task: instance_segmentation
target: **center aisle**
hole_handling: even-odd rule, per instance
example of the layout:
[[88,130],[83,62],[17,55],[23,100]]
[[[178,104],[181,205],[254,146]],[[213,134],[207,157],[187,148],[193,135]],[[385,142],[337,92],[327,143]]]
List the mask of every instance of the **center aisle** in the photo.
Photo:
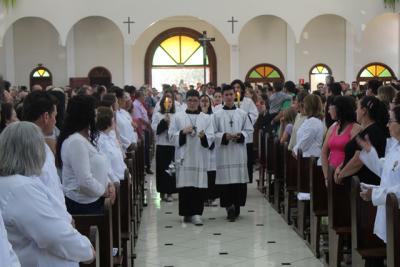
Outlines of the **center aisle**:
[[323,265],[319,260],[315,258],[307,246],[266,201],[256,188],[255,184],[249,185],[247,203],[242,209],[240,218],[235,223],[227,222],[225,210],[219,207],[206,207],[202,218],[205,225],[201,227],[183,223],[178,215],[178,200],[171,203],[161,202],[155,188],[155,178],[147,175],[148,205],[144,210],[136,250],[137,258],[134,265],[138,267],[150,266],[198,267],[239,266],[247,267],[258,266],[268,267],[273,266],[282,266],[282,263],[291,263],[291,266],[322,267]]

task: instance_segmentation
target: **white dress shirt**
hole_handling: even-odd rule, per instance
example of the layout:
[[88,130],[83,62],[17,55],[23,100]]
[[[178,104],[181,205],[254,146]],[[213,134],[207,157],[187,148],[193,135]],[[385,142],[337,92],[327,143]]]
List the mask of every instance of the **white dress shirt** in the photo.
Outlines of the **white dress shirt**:
[[132,125],[132,118],[130,114],[125,110],[123,109],[119,109],[116,113],[116,125],[119,132],[123,149],[124,149],[125,152],[129,146],[133,143],[137,143],[137,134],[134,129]]
[[20,264],[18,258],[15,253],[10,243],[9,244],[6,228],[5,228],[2,216],[0,211],[0,261],[4,266],[11,267],[20,267]]
[[62,177],[64,190],[66,197],[76,202],[84,204],[92,203],[98,200],[105,192],[109,181],[108,176],[109,170],[106,156],[95,148],[90,142],[79,133],[75,133],[67,138],[62,145],[61,152],[61,156],[63,164],[62,171]]
[[92,256],[92,247],[90,242],[86,237],[81,235],[75,228],[56,212],[58,206],[53,204],[56,202],[53,194],[49,192],[46,186],[36,178],[17,175],[0,177],[0,210],[2,214],[7,231],[9,240],[13,247],[19,259],[21,266],[26,267],[34,266],[37,267],[77,267],[79,262],[91,260]]
[[46,159],[44,164],[42,168],[42,174],[38,177],[42,182],[54,196],[59,203],[60,207],[59,213],[64,213],[63,216],[67,221],[67,222],[71,222],[72,218],[68,212],[65,203],[65,198],[62,187],[60,178],[58,174],[57,169],[55,165],[55,159],[53,153],[45,142]]
[[119,183],[120,181],[124,179],[125,172],[126,166],[124,160],[123,155],[115,138],[112,132],[107,133],[101,132],[99,137],[97,146],[102,153],[106,156],[109,163],[111,180],[115,183]]
[[386,195],[389,188],[400,185],[400,142],[396,140],[396,142],[391,141],[386,143],[390,145],[390,147],[386,149],[386,153],[385,158],[379,159],[378,155],[374,147],[367,153],[364,149],[360,154],[360,159],[369,169],[381,178],[380,187],[372,189],[372,201],[375,206],[378,206],[375,222],[374,233],[385,242],[387,237],[386,234]]
[[322,143],[323,145],[324,127],[323,123],[320,119],[313,117],[306,119],[300,127],[297,133],[297,142],[294,148],[293,147],[293,151],[297,156],[298,149],[302,149],[303,157],[320,157],[321,153]]

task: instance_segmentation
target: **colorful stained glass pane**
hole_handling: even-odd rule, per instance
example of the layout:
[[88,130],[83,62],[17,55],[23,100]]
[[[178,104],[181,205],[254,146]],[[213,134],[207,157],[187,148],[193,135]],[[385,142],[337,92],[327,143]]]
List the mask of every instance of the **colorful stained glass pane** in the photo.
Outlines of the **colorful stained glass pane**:
[[386,68],[384,66],[380,65],[376,65],[376,76],[380,76],[380,75]]
[[35,73],[34,71],[33,77],[36,77],[34,78],[39,77],[40,77],[40,74],[36,71]]
[[250,75],[249,77],[252,78],[263,78],[257,71],[253,70]]
[[367,67],[367,69],[373,76],[377,76],[376,65],[372,65],[372,66]]
[[268,78],[280,78],[281,77],[279,73],[275,70],[273,70],[272,73],[269,74]]
[[360,76],[360,77],[367,78],[374,77],[374,76],[368,69],[364,69]]
[[265,77],[265,70],[264,66],[259,66],[261,67],[257,67],[256,70],[260,75],[261,77]]
[[325,68],[325,67],[321,65],[316,67],[318,71],[318,73],[323,73],[323,72]]
[[153,62],[152,64],[156,66],[175,66],[177,63],[160,47],[158,47],[155,52],[153,58]]
[[181,36],[181,63],[183,63],[187,61],[196,51],[200,46],[200,43],[195,40],[192,38],[185,36]]
[[[203,64],[203,47],[200,46],[197,50],[184,64],[184,65],[195,66],[202,66]],[[206,65],[210,64],[209,63],[208,60],[208,56],[206,59]]]
[[265,77],[269,77],[269,76],[274,70],[274,69],[268,66],[266,66],[265,69],[265,74],[264,75]]
[[174,36],[163,41],[160,45],[171,57],[175,62],[180,63],[181,63],[180,50],[180,36]]
[[392,75],[388,69],[386,69],[380,73],[379,76],[380,77],[384,78],[391,77],[392,77]]
[[314,74],[319,74],[319,72],[317,68],[315,67],[312,71],[311,73]]

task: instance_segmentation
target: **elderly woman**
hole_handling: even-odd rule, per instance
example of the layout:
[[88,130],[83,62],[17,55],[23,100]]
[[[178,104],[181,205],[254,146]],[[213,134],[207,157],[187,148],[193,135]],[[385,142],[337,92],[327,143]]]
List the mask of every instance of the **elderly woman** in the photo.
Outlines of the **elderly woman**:
[[41,174],[41,170],[45,160],[45,147],[43,134],[37,126],[29,122],[17,122],[8,126],[0,136],[0,208],[8,234],[9,239],[20,261],[22,266],[37,266],[41,267],[66,266],[78,266],[78,262],[89,261],[94,257],[93,249],[88,239],[77,232],[57,211],[56,201],[54,197],[37,177]]

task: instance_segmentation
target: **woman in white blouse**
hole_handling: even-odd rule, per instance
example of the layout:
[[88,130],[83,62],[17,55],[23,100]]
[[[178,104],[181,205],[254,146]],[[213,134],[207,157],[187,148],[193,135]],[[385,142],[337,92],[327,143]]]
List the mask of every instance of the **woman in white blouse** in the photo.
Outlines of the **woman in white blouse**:
[[297,140],[295,147],[293,148],[293,152],[296,156],[298,151],[301,148],[304,157],[320,157],[323,140],[324,132],[324,127],[323,123],[321,119],[322,113],[322,105],[320,97],[316,95],[312,94],[305,97],[303,102],[304,112],[306,118],[305,120],[298,130],[296,138]]
[[13,249],[11,244],[9,242],[6,229],[5,228],[2,216],[0,211],[0,260],[4,266],[16,267],[20,267],[21,266],[17,257]]
[[[89,261],[94,258],[94,252],[89,240],[77,232],[57,211],[58,206],[54,197],[37,177],[40,173],[45,160],[45,148],[43,135],[37,126],[29,122],[19,122],[9,125],[0,136],[0,211],[3,217],[9,240],[13,247],[18,257],[22,267],[36,266],[41,267],[77,267],[79,262]],[[2,260],[0,264],[4,266],[9,266]]]
[[361,161],[372,171],[381,178],[380,187],[370,187],[360,194],[364,200],[372,201],[375,206],[378,206],[375,222],[374,233],[386,243],[386,211],[385,206],[387,192],[396,192],[400,185],[400,106],[396,106],[390,113],[390,118],[388,126],[391,137],[387,143],[386,153],[384,158],[379,159],[377,151],[371,144],[368,137],[363,140],[360,138],[357,139],[358,143],[363,149],[360,155]]
[[80,95],[72,98],[69,102],[67,109],[63,128],[58,139],[57,152],[58,165],[62,167],[62,179],[68,212],[72,214],[96,214],[103,213],[104,209],[104,197],[109,197],[113,200],[115,197],[115,188],[109,175],[109,170],[106,156],[96,148],[99,133],[96,127],[95,99],[92,96]]
[[115,127],[115,120],[113,112],[110,108],[104,107],[99,107],[97,110],[97,123],[96,121],[97,128],[100,132],[98,143],[98,147],[101,152],[105,154],[107,158],[110,171],[111,179],[114,183],[119,183],[121,179],[123,181],[126,168],[122,151],[120,146],[118,142],[114,131]]

